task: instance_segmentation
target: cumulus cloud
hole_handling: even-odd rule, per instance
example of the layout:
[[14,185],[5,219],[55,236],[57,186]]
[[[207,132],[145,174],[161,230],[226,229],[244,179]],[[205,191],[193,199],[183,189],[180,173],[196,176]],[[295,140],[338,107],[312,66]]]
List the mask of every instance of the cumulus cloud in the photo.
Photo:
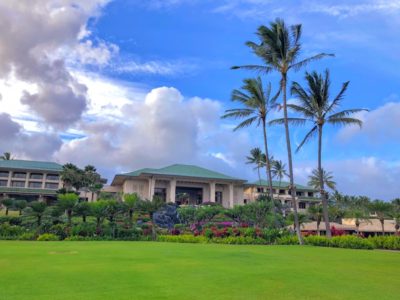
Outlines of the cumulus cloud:
[[61,139],[56,134],[43,132],[44,133],[34,132],[29,133],[23,130],[23,128],[18,123],[14,122],[8,114],[2,113],[0,116],[0,152],[10,152],[15,156],[19,158],[26,158],[42,160],[51,159],[53,153],[59,149],[62,143]]
[[86,24],[89,18],[98,15],[101,8],[109,1],[103,0],[91,0],[78,2],[70,0],[57,1],[47,0],[34,0],[8,1],[0,2],[0,25],[2,29],[0,33],[0,78],[6,78],[11,74],[19,80],[31,83],[37,86],[37,90],[34,94],[27,91],[22,98],[22,103],[28,106],[48,124],[58,126],[68,126],[79,119],[86,108],[87,97],[85,87],[80,84],[72,77],[65,64],[65,59],[57,54],[78,48],[77,53],[84,53],[79,51],[79,47],[90,47],[98,55],[99,51],[95,51],[93,45],[87,41],[80,45],[82,36],[86,38],[89,33],[86,28]]
[[366,138],[369,143],[374,144],[378,142],[388,142],[400,139],[400,102],[389,102],[377,108],[368,112],[361,112],[358,116],[363,122],[362,130],[354,126],[346,127],[343,128],[339,131],[338,136],[339,140],[347,142],[362,135],[363,138]]
[[[373,198],[377,198],[385,200],[390,200],[400,196],[400,187],[397,183],[398,178],[400,178],[400,161],[389,161],[372,156],[364,157],[343,160],[327,161],[323,164],[325,169],[333,173],[334,179],[337,183],[337,188],[340,192],[351,195],[363,195]],[[302,182],[307,182],[312,170],[309,163],[303,162],[296,165],[295,173],[296,179]]]

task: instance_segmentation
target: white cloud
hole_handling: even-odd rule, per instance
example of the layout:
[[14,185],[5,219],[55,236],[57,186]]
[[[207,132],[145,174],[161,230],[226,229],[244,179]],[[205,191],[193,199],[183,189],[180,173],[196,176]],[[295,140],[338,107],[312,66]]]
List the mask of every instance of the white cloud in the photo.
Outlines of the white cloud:
[[339,132],[337,138],[338,136],[339,141],[346,142],[352,140],[356,137],[360,137],[362,135],[371,144],[394,141],[400,139],[400,102],[389,102],[377,108],[368,112],[363,112],[358,114],[357,117],[363,121],[362,131],[356,126],[343,127]]

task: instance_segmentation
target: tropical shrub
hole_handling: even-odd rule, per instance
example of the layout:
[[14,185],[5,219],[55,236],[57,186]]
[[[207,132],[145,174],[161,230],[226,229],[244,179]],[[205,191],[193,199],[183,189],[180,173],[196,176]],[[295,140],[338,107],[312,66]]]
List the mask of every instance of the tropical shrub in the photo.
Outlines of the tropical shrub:
[[239,236],[237,237],[232,237],[218,238],[214,238],[210,240],[211,243],[226,244],[240,244],[245,245],[243,244],[254,245],[258,245],[267,244],[267,241],[261,238],[247,237],[243,236]]
[[5,237],[15,237],[20,235],[25,232],[25,229],[22,227],[15,225],[11,225],[8,223],[4,223],[0,225],[0,236]]
[[95,224],[87,223],[81,223],[81,224],[73,226],[71,230],[71,235],[76,236],[84,236],[82,237],[94,236],[96,233],[96,226]]
[[62,240],[66,238],[69,234],[69,230],[68,226],[67,226],[63,224],[56,224],[52,226],[51,226],[47,232],[48,233],[56,235]]
[[355,236],[348,235],[345,235],[341,236],[336,236],[331,239],[330,243],[331,247],[347,248],[356,249],[374,249],[374,246],[372,242],[367,239],[365,239]]
[[21,225],[22,221],[22,219],[21,217],[13,216],[0,216],[0,224],[7,223],[9,223],[11,225]]
[[311,235],[304,238],[304,241],[306,245],[320,246],[325,247],[330,247],[330,240],[324,236],[319,236]]
[[133,240],[140,240],[143,235],[143,231],[142,229],[137,227],[138,228],[122,228],[118,229],[118,231],[117,235],[118,239],[123,239],[128,240],[126,239]]
[[368,240],[373,244],[375,248],[381,249],[396,250],[400,250],[400,236],[375,236],[373,237],[369,237]]
[[284,236],[279,238],[276,240],[276,244],[281,245],[298,245],[299,243],[298,238],[296,236],[292,235],[287,235],[289,236]]
[[207,241],[207,239],[206,238],[202,236],[184,235],[160,235],[157,237],[157,241],[162,242],[167,242],[186,243],[206,243]]
[[44,233],[46,234],[42,234],[38,236],[37,241],[58,241],[59,239],[59,237],[57,235],[49,233]]
[[36,234],[33,232],[27,232],[25,233],[24,233],[18,236],[18,240],[26,241],[31,240],[36,240]]

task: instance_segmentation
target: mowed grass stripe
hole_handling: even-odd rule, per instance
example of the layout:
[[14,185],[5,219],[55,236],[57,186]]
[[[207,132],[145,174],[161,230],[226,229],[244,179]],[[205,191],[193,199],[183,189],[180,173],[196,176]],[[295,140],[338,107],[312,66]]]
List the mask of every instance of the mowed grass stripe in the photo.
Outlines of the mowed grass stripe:
[[0,241],[0,299],[378,299],[397,299],[400,294],[400,287],[398,283],[398,271],[400,267],[400,253],[393,252],[291,246],[243,246],[138,242],[32,242]]

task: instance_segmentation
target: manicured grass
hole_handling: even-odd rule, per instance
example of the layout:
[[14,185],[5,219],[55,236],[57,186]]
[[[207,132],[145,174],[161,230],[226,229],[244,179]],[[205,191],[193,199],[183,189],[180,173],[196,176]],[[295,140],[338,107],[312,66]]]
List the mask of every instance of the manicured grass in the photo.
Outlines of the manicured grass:
[[399,299],[400,291],[399,279],[400,261],[400,253],[394,252],[291,246],[238,246],[207,244],[184,244],[141,242],[34,242],[0,241],[0,299],[119,299],[328,299]]
[[[15,211],[9,210],[8,215],[11,216],[19,216],[19,211]],[[0,216],[5,216],[5,214],[6,210],[4,209],[0,209]]]

